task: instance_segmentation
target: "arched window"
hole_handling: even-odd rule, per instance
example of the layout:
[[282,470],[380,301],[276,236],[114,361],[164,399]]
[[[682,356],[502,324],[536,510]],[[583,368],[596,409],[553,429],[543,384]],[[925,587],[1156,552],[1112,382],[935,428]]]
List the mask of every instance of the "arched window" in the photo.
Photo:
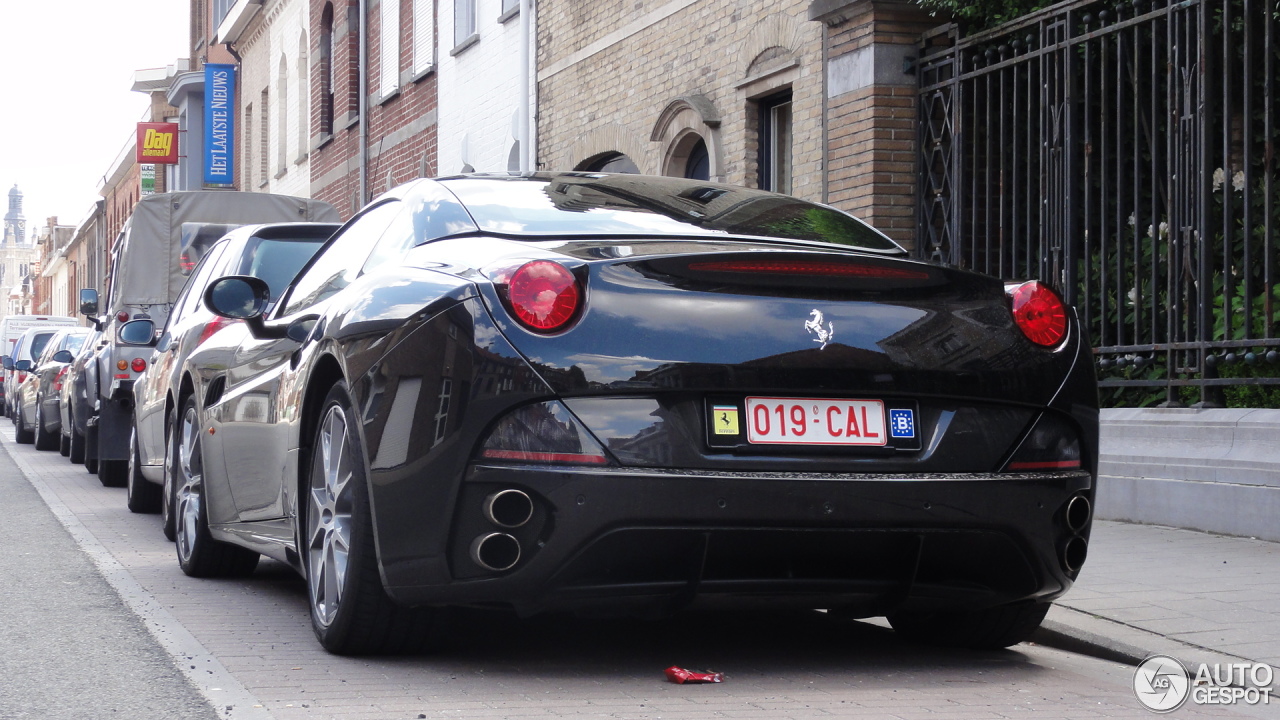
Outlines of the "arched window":
[[299,161],[308,151],[310,127],[309,120],[309,96],[310,92],[309,77],[309,48],[307,32],[303,31],[300,37],[299,44],[299,55],[297,63],[297,108],[298,114],[297,137],[297,153],[296,157]]
[[326,3],[321,14],[321,23],[319,49],[320,54],[318,71],[320,76],[319,101],[318,105],[319,121],[318,131],[322,135],[333,135],[334,105],[333,74],[334,51],[333,36],[334,11],[332,3]]
[[689,155],[686,161],[684,178],[706,181],[710,181],[710,160],[706,142],[699,138],[690,150]]
[[624,154],[616,152],[610,152],[597,155],[579,164],[576,169],[591,172],[618,173],[639,174],[639,169],[631,159]]
[[282,55],[279,62],[277,82],[277,99],[276,158],[277,172],[282,173],[286,170],[287,164],[288,127],[287,123],[288,93],[288,70],[286,58]]

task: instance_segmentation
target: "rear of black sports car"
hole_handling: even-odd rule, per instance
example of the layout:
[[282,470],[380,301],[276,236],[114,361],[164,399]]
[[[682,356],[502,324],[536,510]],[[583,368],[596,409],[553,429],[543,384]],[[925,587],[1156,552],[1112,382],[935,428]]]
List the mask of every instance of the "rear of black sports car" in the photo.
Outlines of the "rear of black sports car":
[[[499,238],[458,238],[457,252],[508,257],[483,269],[473,296],[424,324],[379,363],[376,382],[386,398],[411,381],[417,408],[411,438],[393,429],[394,406],[364,426],[373,447],[371,469],[383,575],[393,598],[408,604],[494,604],[530,613],[548,610],[658,614],[701,605],[825,608],[857,617],[888,615],[900,629],[933,634],[957,623],[979,628],[959,639],[972,645],[1004,645],[1024,637],[1075,578],[1086,556],[1097,463],[1098,409],[1089,347],[1073,312],[1039,283],[1014,284],[882,253],[738,238],[654,238],[576,238],[520,244]],[[390,441],[407,445],[395,463],[378,463],[378,447]]]

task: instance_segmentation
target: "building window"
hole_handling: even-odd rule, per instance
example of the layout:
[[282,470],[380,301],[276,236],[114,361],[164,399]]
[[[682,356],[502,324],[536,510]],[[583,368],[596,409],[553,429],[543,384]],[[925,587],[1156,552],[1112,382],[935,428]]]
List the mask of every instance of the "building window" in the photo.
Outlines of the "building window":
[[288,105],[287,82],[288,69],[286,57],[282,56],[279,65],[277,83],[278,87],[277,98],[278,107],[277,111],[276,156],[277,172],[283,175],[287,166],[287,147],[288,143],[287,110]]
[[706,181],[710,181],[710,160],[706,143],[699,137],[689,151],[689,155],[686,161],[684,178]]
[[380,77],[379,94],[384,99],[398,91],[399,79],[400,39],[400,0],[381,0],[380,7],[381,28],[380,33]]
[[242,166],[244,175],[244,182],[243,186],[246,190],[252,187],[254,165],[252,164],[253,134],[254,109],[252,103],[245,105],[243,127],[243,147],[244,157]]
[[297,102],[298,120],[296,136],[298,149],[297,159],[301,160],[307,153],[308,149],[309,123],[309,101],[308,96],[310,91],[308,66],[309,46],[306,31],[300,35],[299,46],[297,96]]
[[781,193],[790,193],[792,189],[792,141],[791,90],[786,91],[759,101],[759,188]]
[[413,0],[412,10],[413,14],[413,64],[412,68],[414,76],[419,76],[432,68],[435,62],[435,34],[434,15],[435,5],[434,0]]
[[270,123],[269,100],[269,91],[265,87],[260,93],[260,113],[258,150],[259,156],[259,186],[267,185],[269,176],[269,133]]
[[333,87],[334,38],[333,33],[334,13],[332,3],[326,3],[322,12],[319,49],[320,54],[318,71],[320,75],[319,102],[319,134],[324,135],[333,135],[334,104]]
[[455,47],[461,46],[476,33],[475,10],[475,0],[454,0],[454,43]]
[[616,152],[610,152],[595,156],[580,164],[576,169],[591,172],[640,174],[639,169],[629,157],[624,154]]
[[508,13],[515,13],[519,8],[520,3],[519,0],[502,0],[502,17],[509,17]]

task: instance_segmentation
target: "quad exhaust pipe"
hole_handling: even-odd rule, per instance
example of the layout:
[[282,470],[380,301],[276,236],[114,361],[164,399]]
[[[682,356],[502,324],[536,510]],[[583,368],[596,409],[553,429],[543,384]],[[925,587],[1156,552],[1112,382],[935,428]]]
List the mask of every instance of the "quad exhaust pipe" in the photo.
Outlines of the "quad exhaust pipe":
[[1087,525],[1091,516],[1091,505],[1088,499],[1083,495],[1077,495],[1067,502],[1064,514],[1066,524],[1073,533],[1080,533]]
[[1071,538],[1063,545],[1060,560],[1064,569],[1070,572],[1077,572],[1083,565],[1087,556],[1087,541],[1079,535]]
[[532,518],[534,510],[533,501],[527,493],[521,490],[511,488],[495,492],[486,497],[483,504],[483,515],[491,523],[500,527],[509,528],[517,528],[523,526]]
[[479,535],[472,541],[470,548],[470,556],[473,562],[487,570],[497,572],[508,570],[517,564],[521,556],[521,547],[519,541],[511,534],[495,532]]

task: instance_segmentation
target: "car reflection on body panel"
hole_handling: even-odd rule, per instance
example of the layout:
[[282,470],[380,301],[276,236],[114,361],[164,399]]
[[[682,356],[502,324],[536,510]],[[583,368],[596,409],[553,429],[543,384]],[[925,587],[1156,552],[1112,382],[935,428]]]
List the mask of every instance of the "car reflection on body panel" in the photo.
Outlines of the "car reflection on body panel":
[[323,647],[338,653],[388,652],[429,646],[439,607],[501,604],[523,614],[552,610],[663,613],[694,605],[830,608],[855,617],[886,615],[899,633],[974,647],[1002,647],[1025,639],[1080,572],[1088,543],[1097,453],[1096,383],[1078,321],[1050,288],[1035,282],[1016,284],[909,260],[901,248],[862,222],[831,208],[761,191],[669,178],[584,173],[531,173],[418,180],[378,198],[334,235],[269,310],[265,284],[249,276],[217,278],[203,297],[213,312],[245,321],[194,350],[175,385],[191,388],[175,406],[170,494],[180,566],[194,577],[250,573],[262,553],[288,563],[306,578],[312,624]]

